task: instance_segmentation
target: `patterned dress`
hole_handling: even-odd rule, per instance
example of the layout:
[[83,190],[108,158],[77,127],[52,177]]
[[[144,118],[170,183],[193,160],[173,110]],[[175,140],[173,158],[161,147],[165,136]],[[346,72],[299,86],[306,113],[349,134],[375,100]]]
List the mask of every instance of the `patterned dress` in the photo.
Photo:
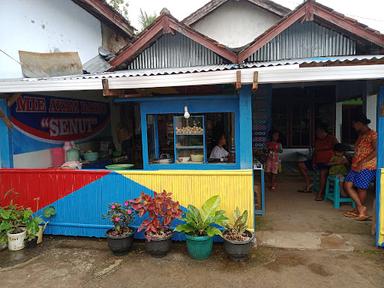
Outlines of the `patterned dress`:
[[364,134],[360,135],[358,139],[355,144],[355,154],[352,160],[352,169],[345,178],[345,182],[349,182],[353,184],[356,188],[366,190],[368,189],[371,182],[375,181],[376,171],[376,157],[368,161],[364,161],[360,164],[362,160],[366,159],[371,153],[375,151],[376,147],[375,147],[377,139],[377,132],[370,130]]
[[265,167],[265,172],[268,173],[278,174],[279,170],[279,166],[280,162],[279,155],[282,151],[282,146],[281,144],[277,142],[271,141],[266,144],[266,147],[268,151]]

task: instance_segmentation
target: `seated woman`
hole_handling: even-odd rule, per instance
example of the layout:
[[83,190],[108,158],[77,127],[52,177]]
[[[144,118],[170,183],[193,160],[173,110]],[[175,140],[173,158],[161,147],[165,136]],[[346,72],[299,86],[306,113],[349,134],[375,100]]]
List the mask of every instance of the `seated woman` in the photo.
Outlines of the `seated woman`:
[[225,134],[221,134],[221,135],[218,140],[216,145],[212,150],[209,158],[209,162],[228,162],[230,154],[224,147],[226,146],[226,139]]
[[322,124],[316,129],[316,136],[314,148],[313,160],[313,164],[316,170],[318,170],[320,174],[320,187],[315,199],[317,201],[322,201],[324,197],[325,186],[329,171],[329,164],[334,152],[333,150],[338,141],[335,136],[329,134],[326,125]]

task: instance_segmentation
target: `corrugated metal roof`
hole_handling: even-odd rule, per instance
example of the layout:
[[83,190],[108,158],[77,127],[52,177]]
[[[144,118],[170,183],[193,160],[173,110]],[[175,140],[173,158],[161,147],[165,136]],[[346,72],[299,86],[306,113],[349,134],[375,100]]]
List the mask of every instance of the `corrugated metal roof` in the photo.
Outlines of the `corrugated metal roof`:
[[56,80],[72,80],[87,79],[122,78],[133,77],[148,76],[169,75],[186,74],[206,72],[221,71],[232,70],[237,69],[256,68],[273,67],[305,64],[318,63],[335,63],[352,62],[357,65],[362,61],[371,61],[384,60],[384,55],[365,55],[361,56],[349,56],[327,57],[308,58],[302,59],[283,60],[279,61],[259,62],[239,64],[226,64],[216,65],[200,66],[176,68],[151,69],[137,70],[126,70],[111,72],[88,74],[63,76],[59,77],[26,78],[18,79],[1,79],[0,82],[8,82],[12,80],[30,82]]
[[179,33],[175,33],[174,35],[170,34],[165,34],[155,41],[151,46],[147,48],[128,64],[128,69],[153,69],[179,67],[187,67],[205,65],[217,65],[226,63],[226,60],[211,50],[185,36]]
[[[149,76],[165,75],[182,74],[204,72],[221,71],[235,69],[239,68],[239,64],[223,64],[221,65],[197,66],[192,67],[170,68],[154,69],[132,70],[124,70],[112,72],[97,73],[89,74],[73,75],[58,77],[27,78],[17,79],[18,80],[29,82],[29,81],[56,80],[69,80],[86,79],[121,78],[126,77]],[[0,84],[2,81],[7,82],[14,79],[0,79]]]
[[248,68],[254,68],[271,67],[291,65],[296,65],[316,63],[332,63],[355,62],[357,63],[363,61],[371,61],[382,60],[384,59],[384,55],[363,55],[359,56],[346,56],[324,57],[317,57],[298,59],[281,60],[277,61],[257,62],[244,63],[241,67]]
[[97,56],[91,59],[85,63],[83,65],[83,70],[89,73],[101,73],[107,71],[111,66],[105,59],[105,58],[100,55],[97,55]]
[[316,57],[347,55],[356,55],[357,42],[340,33],[324,27],[314,22],[305,22],[303,23],[296,23],[280,34],[250,56],[245,62],[266,61],[273,61],[285,59]]

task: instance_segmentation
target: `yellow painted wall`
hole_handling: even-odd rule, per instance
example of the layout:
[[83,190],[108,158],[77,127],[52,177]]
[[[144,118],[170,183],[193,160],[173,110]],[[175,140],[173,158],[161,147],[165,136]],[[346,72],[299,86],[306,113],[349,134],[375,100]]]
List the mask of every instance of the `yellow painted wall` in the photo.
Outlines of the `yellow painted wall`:
[[174,197],[182,206],[186,207],[190,204],[199,207],[211,196],[218,195],[221,197],[221,209],[225,210],[228,216],[232,217],[233,211],[237,206],[241,210],[248,210],[249,213],[248,226],[250,230],[254,227],[253,175],[252,170],[236,170],[232,171],[226,170],[220,170],[208,171],[204,170],[198,171],[179,170],[175,171],[164,170],[160,171],[123,171],[118,173],[154,191],[161,191],[165,190],[173,193]]

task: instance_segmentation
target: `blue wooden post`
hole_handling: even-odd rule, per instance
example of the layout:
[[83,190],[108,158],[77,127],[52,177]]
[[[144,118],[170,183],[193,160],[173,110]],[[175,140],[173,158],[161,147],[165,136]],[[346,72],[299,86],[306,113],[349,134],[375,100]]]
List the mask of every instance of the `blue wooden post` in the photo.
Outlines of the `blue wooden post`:
[[143,105],[140,104],[141,121],[141,125],[142,143],[142,152],[143,166],[146,171],[148,168],[149,158],[148,151],[147,132],[147,120],[145,111],[143,111]]
[[380,236],[381,230],[380,232],[383,219],[380,218],[381,212],[381,202],[380,200],[382,191],[381,190],[381,171],[384,167],[384,114],[383,116],[384,108],[384,86],[382,86],[379,93],[378,97],[377,106],[377,131],[378,135],[377,146],[377,162],[376,185],[376,242],[377,246],[381,246],[384,247],[384,241],[382,241]]
[[[11,136],[9,128],[6,126],[4,122],[0,120],[0,168],[12,168],[13,166],[13,159],[11,141]],[[8,108],[6,100],[2,98],[0,98],[0,108],[8,117]]]
[[239,155],[236,156],[240,158],[240,169],[251,169],[253,160],[252,159],[252,97],[252,93],[251,86],[247,85],[242,87],[239,94],[239,135],[240,143],[236,143],[241,145],[239,147]]

